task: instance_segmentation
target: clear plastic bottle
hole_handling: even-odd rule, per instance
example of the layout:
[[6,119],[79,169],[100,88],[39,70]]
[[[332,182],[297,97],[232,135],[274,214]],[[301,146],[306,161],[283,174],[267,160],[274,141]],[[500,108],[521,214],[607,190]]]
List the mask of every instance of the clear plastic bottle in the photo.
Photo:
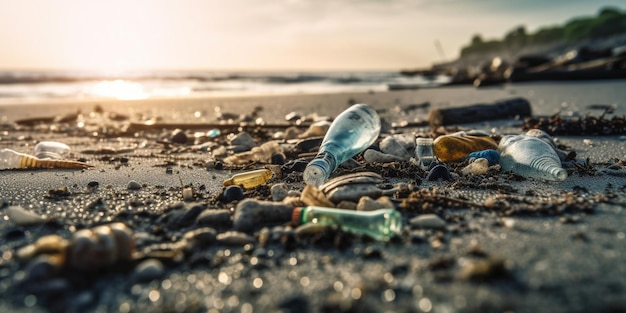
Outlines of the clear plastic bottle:
[[312,206],[306,207],[299,207],[294,210],[292,221],[298,225],[308,223],[315,223],[330,226],[339,226],[343,231],[359,234],[366,235],[374,239],[385,241],[400,233],[402,229],[402,217],[400,213],[394,209],[381,209],[373,211],[360,211]]
[[46,159],[40,159],[36,157],[14,151],[10,149],[2,149],[0,152],[0,169],[12,169],[35,168],[54,168],[77,169],[85,169],[93,166],[86,163],[66,160]]
[[245,189],[253,188],[266,183],[268,181],[273,177],[273,172],[268,169],[259,169],[261,170],[256,170],[237,174],[226,180],[223,183],[224,186],[236,185],[240,186]]
[[63,159],[63,156],[68,154],[70,150],[70,147],[64,143],[51,141],[43,141],[35,145],[34,149],[35,157],[42,159]]
[[440,161],[445,163],[461,161],[466,158],[469,154],[473,152],[491,149],[497,149],[498,145],[488,134],[477,131],[464,132],[466,131],[460,131],[458,132],[437,137],[433,142],[434,153]]
[[433,138],[416,138],[416,142],[415,155],[420,167],[424,170],[428,170],[432,165],[437,162],[433,149]]
[[500,164],[503,171],[512,171],[524,177],[543,179],[553,181],[562,181],[566,179],[568,175],[565,169],[563,169],[558,155],[554,149],[547,143],[541,139],[533,136],[521,135],[509,135],[502,138],[499,145],[500,157]]
[[369,146],[378,138],[380,131],[380,119],[375,110],[364,104],[355,104],[339,115],[336,118],[332,123],[321,144],[319,152],[316,156],[306,167],[303,176],[305,183],[314,186],[318,186],[324,183],[337,166],[365,149]]

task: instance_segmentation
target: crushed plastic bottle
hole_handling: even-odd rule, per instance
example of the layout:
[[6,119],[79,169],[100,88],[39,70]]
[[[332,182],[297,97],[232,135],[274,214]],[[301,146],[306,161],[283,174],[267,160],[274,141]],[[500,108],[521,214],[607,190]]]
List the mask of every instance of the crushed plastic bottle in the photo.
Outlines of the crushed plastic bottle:
[[268,169],[262,169],[236,174],[223,182],[223,186],[229,186],[233,185],[240,186],[245,189],[253,188],[264,184],[268,181],[273,177],[273,172]]
[[386,241],[392,237],[401,233],[402,227],[402,217],[400,213],[394,209],[382,209],[371,211],[359,211],[313,206],[299,207],[294,210],[292,220],[293,223],[298,225],[308,223],[315,223],[328,226],[337,226],[347,232],[365,235],[377,240]]
[[501,139],[498,150],[500,151],[500,164],[503,171],[512,171],[524,177],[544,179],[552,181],[562,181],[566,179],[568,175],[565,169],[562,168],[561,162],[557,153],[553,147],[538,137],[523,135],[507,135]]
[[378,138],[380,131],[380,119],[375,110],[364,104],[355,104],[342,113],[333,121],[320,146],[319,152],[311,162],[307,166],[303,174],[304,182],[309,185],[319,186],[325,182],[333,171],[342,163],[368,147]]
[[433,142],[433,149],[435,154],[440,161],[446,163],[459,161],[465,159],[469,154],[473,152],[491,149],[497,149],[498,145],[488,134],[478,131],[461,131],[437,137]]
[[416,142],[415,155],[419,165],[424,171],[430,169],[433,164],[437,162],[433,149],[433,138],[416,138]]
[[0,169],[14,169],[37,168],[44,169],[42,168],[53,169],[55,168],[60,169],[85,169],[93,166],[86,163],[68,160],[48,159],[41,159],[31,155],[20,153],[10,149],[2,149],[0,152]]

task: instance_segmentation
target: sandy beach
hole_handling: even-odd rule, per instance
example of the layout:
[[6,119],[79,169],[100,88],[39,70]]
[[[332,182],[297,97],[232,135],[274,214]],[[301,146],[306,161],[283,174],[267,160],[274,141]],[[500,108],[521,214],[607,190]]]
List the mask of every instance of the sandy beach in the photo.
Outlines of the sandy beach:
[[[386,243],[326,228],[308,234],[281,221],[246,232],[233,232],[232,220],[239,204],[245,199],[272,201],[270,186],[284,182],[291,192],[303,192],[302,170],[295,170],[294,160],[312,158],[305,151],[285,152],[284,177],[273,177],[266,185],[244,191],[244,199],[226,202],[222,182],[236,173],[264,167],[264,163],[242,166],[215,166],[215,150],[227,147],[229,138],[246,130],[259,145],[272,139],[287,144],[280,135],[289,124],[285,117],[290,113],[334,117],[354,103],[366,103],[378,111],[384,126],[380,139],[390,135],[427,136],[447,131],[477,129],[498,136],[523,133],[523,119],[492,120],[432,130],[426,122],[431,109],[465,106],[519,97],[529,100],[534,118],[558,114],[566,118],[601,116],[608,107],[610,116],[626,116],[624,81],[522,83],[490,88],[454,87],[385,92],[210,98],[194,98],[18,104],[0,106],[0,147],[30,154],[36,142],[60,141],[72,147],[70,159],[94,166],[84,170],[0,170],[0,245],[0,312],[495,312],[617,312],[626,311],[626,134],[553,136],[566,152],[575,152],[575,160],[565,164],[569,175],[564,182],[548,182],[523,178],[496,170],[473,177],[459,175],[462,165],[449,165],[452,180],[427,181],[427,172],[413,168],[408,161],[368,165],[358,156],[352,168],[342,168],[340,173],[372,171],[382,175],[386,186],[404,182],[414,187],[413,192],[391,196],[405,223],[402,235]],[[132,230],[132,239],[138,252],[164,251],[160,255],[98,269],[76,269],[65,259],[60,266],[18,260],[16,251],[52,233],[69,240],[77,231],[113,222],[122,222]],[[16,205],[47,220],[35,225],[19,225],[8,217],[7,209]],[[418,226],[409,221],[422,214],[436,214],[444,224],[436,227]],[[148,121],[157,125],[194,125],[193,129],[182,129],[186,139],[181,141],[174,129],[157,127],[131,128]],[[186,235],[200,229],[206,232],[190,247],[177,247]],[[220,135],[210,139],[205,132],[221,127]],[[15,123],[30,119],[42,122],[31,125]],[[193,195],[183,198],[184,189],[193,189]]]

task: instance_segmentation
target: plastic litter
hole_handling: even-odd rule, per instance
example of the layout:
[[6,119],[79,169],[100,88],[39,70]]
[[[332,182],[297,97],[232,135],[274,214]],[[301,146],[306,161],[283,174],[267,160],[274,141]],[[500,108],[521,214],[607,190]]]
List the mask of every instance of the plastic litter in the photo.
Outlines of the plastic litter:
[[365,235],[377,240],[386,241],[396,235],[400,234],[402,227],[402,217],[400,213],[394,209],[382,209],[371,211],[359,211],[331,208],[312,206],[296,208],[293,213],[292,222],[296,224],[314,223],[329,226],[337,226],[347,232]]
[[482,158],[487,159],[489,167],[490,166],[491,166],[499,163],[500,157],[500,155],[498,151],[491,149],[487,149],[489,150],[486,150],[475,152],[470,153],[468,156],[469,159],[475,159]]
[[35,145],[34,149],[35,157],[42,159],[63,159],[64,155],[68,154],[70,150],[69,146],[63,143],[59,142],[47,141],[43,141]]
[[253,188],[264,184],[268,181],[273,177],[273,172],[268,169],[262,169],[236,174],[223,182],[223,186],[232,186],[230,185],[240,186],[245,189]]
[[507,135],[502,138],[499,145],[500,157],[500,163],[503,171],[512,171],[522,176],[530,178],[536,178],[554,181],[562,181],[566,179],[568,175],[565,169],[562,168],[561,162],[557,153],[553,147],[540,138],[534,136],[520,135]]
[[460,131],[454,133],[437,137],[433,142],[433,147],[434,153],[440,161],[446,163],[459,161],[465,159],[470,153],[490,149],[497,150],[498,145],[488,134],[478,131]]
[[433,149],[433,138],[416,138],[415,156],[417,160],[420,167],[424,170],[428,170],[433,164],[437,163],[436,157],[435,157]]
[[380,119],[375,110],[364,104],[355,104],[342,113],[333,121],[320,146],[319,152],[311,162],[307,166],[303,174],[304,182],[310,185],[318,186],[325,182],[338,165],[362,151],[372,144],[379,136],[381,124]]
[[93,166],[86,163],[68,160],[50,159],[41,159],[31,155],[20,153],[10,149],[2,149],[0,152],[0,169],[14,169],[37,168],[44,169],[42,168],[53,169],[85,169]]

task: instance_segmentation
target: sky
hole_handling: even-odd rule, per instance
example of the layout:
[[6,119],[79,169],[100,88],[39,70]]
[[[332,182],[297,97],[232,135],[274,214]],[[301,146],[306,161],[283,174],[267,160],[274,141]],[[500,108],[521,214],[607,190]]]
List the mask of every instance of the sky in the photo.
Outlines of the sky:
[[524,25],[530,33],[540,27],[564,23],[573,17],[594,15],[603,7],[610,6],[626,9],[626,3],[621,0],[322,0],[44,0],[0,0],[0,70],[45,69],[100,70],[110,72],[129,70],[387,70],[427,67],[437,62],[449,61],[457,57],[461,47],[469,43],[472,35],[479,34],[485,39],[500,38],[516,26]]

